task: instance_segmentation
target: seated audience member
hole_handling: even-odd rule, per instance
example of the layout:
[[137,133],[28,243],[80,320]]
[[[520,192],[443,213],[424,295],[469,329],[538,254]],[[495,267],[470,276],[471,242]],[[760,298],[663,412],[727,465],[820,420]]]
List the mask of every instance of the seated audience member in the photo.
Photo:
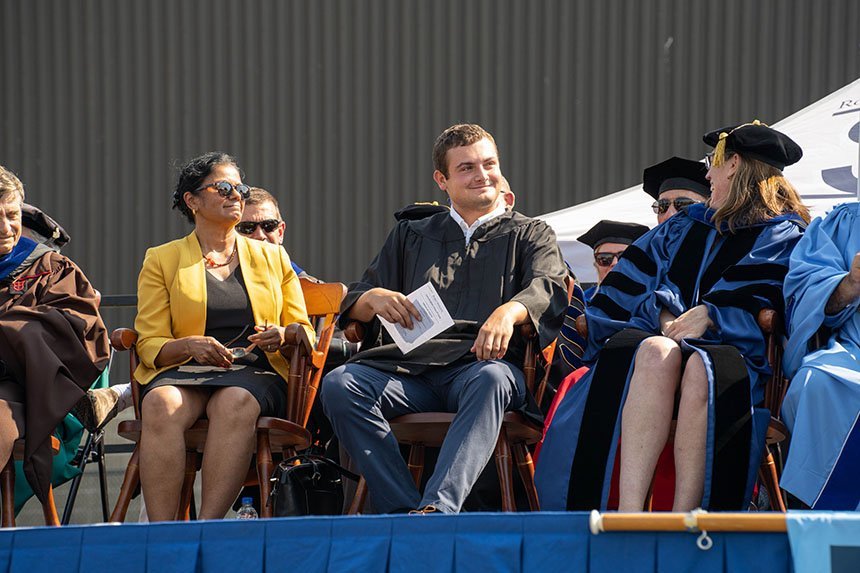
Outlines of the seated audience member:
[[657,217],[658,223],[662,223],[682,209],[694,204],[704,202],[711,196],[710,185],[706,177],[708,168],[704,163],[678,157],[673,157],[662,162],[645,169],[643,173],[643,190],[655,199],[652,208]]
[[[813,509],[830,510],[856,510],[860,507],[860,335],[860,202],[839,205],[824,218],[814,220],[792,254],[784,291],[789,315],[789,340],[784,360],[785,374],[792,379],[782,406],[783,418],[792,435],[781,486]],[[808,344],[821,329],[826,329],[825,344],[821,349],[810,349]]]
[[[275,197],[264,189],[253,187],[250,190],[250,195],[246,201],[241,222],[235,226],[237,231],[249,238],[263,241],[282,246],[285,234],[286,224],[281,215],[278,203]],[[291,260],[291,266],[299,277],[319,282],[319,280],[305,272],[301,267]]]
[[97,294],[80,269],[71,261],[48,246],[22,236],[22,209],[25,191],[17,176],[0,166],[0,466],[4,466],[11,455],[14,441],[23,436],[26,441],[23,468],[27,481],[41,502],[46,500],[52,472],[51,434],[106,366],[109,359],[109,346],[106,329],[97,311]]
[[597,275],[597,284],[591,287],[584,292],[586,306],[597,293],[600,285],[611,270],[615,267],[626,248],[649,230],[647,226],[634,223],[601,220],[584,234],[576,239],[580,242],[587,245],[593,249],[594,265]]
[[[523,408],[528,400],[521,369],[524,347],[515,326],[529,322],[536,328],[541,346],[549,344],[557,335],[566,302],[564,283],[565,268],[552,230],[542,221],[531,219],[497,204],[502,176],[497,148],[491,135],[478,125],[465,124],[449,127],[436,140],[433,151],[435,182],[451,199],[451,209],[417,220],[401,219],[360,281],[351,285],[342,307],[342,324],[354,319],[367,324],[364,348],[346,364],[327,375],[321,389],[322,403],[340,440],[366,479],[376,510],[385,513],[412,511],[458,513],[472,486],[492,455],[505,411]],[[441,450],[437,463],[422,496],[417,489],[386,420],[405,414],[426,411],[457,412]],[[422,317],[405,296],[430,281],[456,322],[454,326],[404,356],[381,327],[377,316],[411,329]]]
[[[246,200],[241,222],[236,226],[236,230],[248,238],[265,241],[278,245],[283,246],[286,225],[281,215],[278,203],[274,196],[264,189],[251,187],[249,198]],[[337,329],[332,340],[326,364],[328,370],[344,363],[348,357],[355,353],[358,345],[346,341],[341,331]],[[317,282],[322,282],[304,270],[291,259],[291,264],[298,277]]]
[[751,494],[769,417],[768,412],[755,406],[761,403],[769,369],[765,339],[757,324],[757,314],[764,306],[783,311],[781,289],[791,251],[801,235],[809,214],[781,169],[801,159],[801,149],[785,135],[757,122],[708,133],[703,140],[716,149],[708,172],[712,192],[708,204],[692,204],[630,245],[586,309],[589,331],[586,360],[594,366],[561,400],[544,440],[535,478],[543,510],[605,509],[620,429],[620,511],[642,511],[659,456],[666,445],[675,411],[674,459],[676,476],[673,510],[685,512],[697,507],[721,510],[743,510]]
[[598,283],[583,292],[577,284],[571,300],[566,310],[564,322],[560,331],[550,377],[550,386],[553,392],[560,387],[562,380],[575,370],[583,366],[582,357],[584,353],[585,342],[576,329],[576,319],[583,314],[585,307],[598,290],[600,284],[617,263],[627,246],[649,230],[647,226],[631,223],[602,220],[577,239],[594,250],[594,264],[598,278]]
[[[281,216],[277,200],[268,192],[262,188],[251,187],[249,196],[245,203],[241,221],[236,226],[236,230],[246,237],[279,245],[283,244],[286,225]],[[76,413],[87,428],[94,430],[102,427],[119,412],[132,405],[131,384],[122,384],[100,389],[88,390],[88,403],[82,402]],[[346,357],[354,350],[353,346],[339,337],[331,342],[336,346],[340,344],[341,351],[328,354],[332,358],[342,357],[338,364],[343,363]],[[318,282],[320,281],[307,273],[291,259],[291,265],[298,277]]]
[[[283,248],[249,239],[234,232],[250,190],[243,182],[236,161],[228,155],[214,152],[195,158],[182,168],[173,196],[173,205],[195,228],[187,237],[147,250],[138,282],[137,346],[140,362],[135,375],[141,386],[140,479],[150,521],[174,520],[177,512],[185,465],[184,431],[201,417],[208,417],[209,426],[202,467],[203,492],[199,514],[201,519],[222,519],[241,488],[253,452],[256,421],[259,416],[283,416],[286,408],[286,380],[290,367],[280,348],[303,337],[314,340],[298,279]],[[238,356],[237,348],[245,346],[246,356]]]
[[[87,396],[83,396],[56,427],[53,434],[61,443],[59,451],[53,456],[52,465],[51,482],[55,488],[80,474],[80,469],[75,460],[83,433],[80,409],[89,404]],[[35,206],[24,203],[21,210],[22,236],[47,247],[59,253],[70,240],[68,233],[51,217]],[[33,491],[26,479],[22,465],[15,464],[15,510],[16,515],[33,495]],[[108,372],[103,371],[93,383],[107,382]]]

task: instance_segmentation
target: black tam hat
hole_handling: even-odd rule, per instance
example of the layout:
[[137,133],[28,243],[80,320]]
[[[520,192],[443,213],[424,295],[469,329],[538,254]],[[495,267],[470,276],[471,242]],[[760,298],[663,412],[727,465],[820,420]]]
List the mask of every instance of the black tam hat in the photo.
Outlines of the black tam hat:
[[799,161],[802,156],[802,150],[799,145],[786,135],[754,119],[754,122],[731,127],[726,127],[703,135],[703,142],[715,148],[712,163],[716,167],[722,164],[726,153],[735,152],[743,156],[761,161],[780,170]]
[[578,241],[587,245],[594,249],[607,242],[629,245],[645,233],[649,231],[649,227],[640,224],[607,220],[602,220],[584,234],[577,238]]
[[643,172],[643,185],[644,191],[655,199],[659,199],[659,195],[667,190],[678,189],[689,190],[706,198],[710,196],[710,184],[706,178],[707,168],[705,164],[701,162],[677,157],[673,157],[662,162],[647,168]]

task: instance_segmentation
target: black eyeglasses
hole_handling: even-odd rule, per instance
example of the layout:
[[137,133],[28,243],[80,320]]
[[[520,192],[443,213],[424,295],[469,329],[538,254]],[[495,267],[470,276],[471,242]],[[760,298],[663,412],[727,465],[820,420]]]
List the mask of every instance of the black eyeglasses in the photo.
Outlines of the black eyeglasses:
[[671,205],[674,205],[675,209],[678,210],[688,207],[693,204],[701,202],[688,198],[681,197],[673,200],[663,199],[655,201],[652,205],[652,209],[655,214],[665,214]]
[[250,196],[250,187],[244,184],[233,185],[233,184],[227,181],[220,181],[199,187],[195,192],[195,193],[211,187],[216,190],[221,196],[226,198],[230,196],[234,190],[238,193],[243,200],[247,200]]
[[618,252],[611,252],[595,253],[594,258],[597,265],[603,267],[607,267],[612,264],[614,259],[619,259],[623,252],[624,251]]
[[269,220],[255,221],[249,221],[241,222],[236,225],[236,230],[243,235],[250,235],[254,233],[259,225],[265,233],[270,233],[276,230],[282,222],[277,219],[267,219]]

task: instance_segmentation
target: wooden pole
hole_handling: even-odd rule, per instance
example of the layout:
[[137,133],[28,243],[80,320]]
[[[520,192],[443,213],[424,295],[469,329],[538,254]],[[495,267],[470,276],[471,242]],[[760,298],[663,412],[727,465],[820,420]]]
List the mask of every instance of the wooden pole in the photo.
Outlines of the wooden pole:
[[696,511],[688,513],[601,513],[593,510],[590,520],[591,530],[594,534],[611,531],[666,531],[675,532],[680,531],[737,532],[786,532],[785,514],[779,513],[710,513],[702,511]]

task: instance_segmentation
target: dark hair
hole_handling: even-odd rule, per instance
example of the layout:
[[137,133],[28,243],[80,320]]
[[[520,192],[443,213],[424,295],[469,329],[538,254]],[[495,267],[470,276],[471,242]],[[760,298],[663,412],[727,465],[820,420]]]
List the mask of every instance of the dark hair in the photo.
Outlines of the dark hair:
[[448,177],[447,155],[447,151],[453,148],[471,145],[485,138],[489,140],[495,147],[495,141],[492,135],[477,124],[456,124],[443,131],[437,138],[433,147],[433,157],[434,169]]
[[235,158],[228,154],[221,152],[209,152],[191,160],[181,167],[178,180],[173,193],[173,208],[179,210],[193,225],[194,216],[184,199],[184,194],[188,192],[196,194],[205,178],[209,176],[217,165],[231,165],[240,171],[240,177],[245,178]]
[[278,202],[274,196],[266,190],[258,187],[250,187],[250,196],[245,201],[245,206],[262,205],[260,204],[271,203],[274,207],[280,219],[281,216]]

